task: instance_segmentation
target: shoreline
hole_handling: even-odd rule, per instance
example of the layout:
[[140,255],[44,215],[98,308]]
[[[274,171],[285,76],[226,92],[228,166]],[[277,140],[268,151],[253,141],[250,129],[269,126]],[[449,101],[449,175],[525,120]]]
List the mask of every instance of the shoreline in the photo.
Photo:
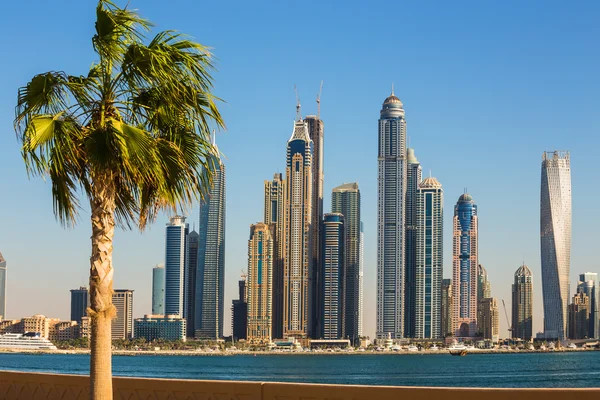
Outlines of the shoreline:
[[[205,351],[181,350],[161,350],[157,351],[153,350],[112,350],[112,356],[194,356],[198,357],[203,356],[230,356],[243,355],[260,356],[264,355],[271,356],[296,356],[300,355],[319,356],[324,356],[345,355],[349,356],[362,355],[372,355],[376,356],[381,355],[407,356],[424,355],[450,355],[449,350],[444,349],[440,350],[404,351],[366,351],[362,352],[356,351],[352,352],[340,351],[329,352],[325,351],[315,352],[293,351],[215,351],[211,352]],[[522,350],[500,349],[480,349],[468,351],[467,355],[486,354],[528,354],[551,353],[583,352],[600,351],[597,349],[572,349],[562,348],[551,350]],[[0,354],[33,354],[40,355],[44,354],[49,355],[89,355],[91,351],[86,349],[64,350],[38,350],[16,349],[0,349]]]

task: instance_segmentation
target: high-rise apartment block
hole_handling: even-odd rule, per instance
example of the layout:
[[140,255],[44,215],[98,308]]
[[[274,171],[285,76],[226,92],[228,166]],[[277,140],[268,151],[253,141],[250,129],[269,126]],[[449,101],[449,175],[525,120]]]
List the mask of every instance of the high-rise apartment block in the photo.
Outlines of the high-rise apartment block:
[[313,256],[311,245],[311,222],[313,217],[312,208],[312,155],[313,143],[309,136],[306,124],[299,116],[294,124],[294,129],[292,135],[287,144],[286,185],[285,247],[286,251],[284,274],[284,319],[283,334],[287,337],[307,337],[312,330],[312,302],[314,298],[312,290],[313,268],[312,264]]
[[152,315],[165,315],[164,301],[165,303],[165,269],[164,265],[158,265],[153,268],[152,283]]
[[186,218],[182,216],[176,216],[171,218],[166,227],[165,239],[165,302],[164,313],[170,315],[178,315],[183,317],[184,313],[184,299],[185,289],[184,285],[186,252],[186,241],[188,230],[188,224],[185,222]]
[[344,216],[339,213],[324,214],[324,219],[322,225],[322,272],[323,270],[321,285],[319,289],[322,296],[321,309],[319,315],[321,319],[321,330],[318,337],[325,339],[339,339],[347,336],[344,332],[345,324],[344,326],[345,309],[344,305],[345,281],[345,248],[346,240]]
[[442,279],[441,306],[441,324],[442,338],[454,334],[452,320],[452,279]]
[[491,298],[491,284],[490,284],[487,272],[483,265],[479,264],[477,268],[477,297],[478,301],[487,298]]
[[567,307],[569,296],[569,283],[571,247],[571,228],[572,218],[570,157],[569,152],[564,151],[544,152],[542,158],[541,181],[540,224],[542,282],[544,313],[544,336],[548,339],[566,339]]
[[332,201],[331,212],[343,215],[343,227],[345,234],[344,252],[345,256],[344,267],[345,272],[344,291],[344,338],[349,338],[353,344],[360,338],[361,334],[362,305],[361,298],[362,286],[361,259],[362,249],[361,197],[359,188],[357,183],[347,183],[332,189]]
[[[209,192],[200,203],[198,268],[196,277],[195,316],[194,321],[195,337],[207,339],[217,339],[223,336],[225,244],[226,174],[225,166],[220,157],[214,155],[212,159],[213,176],[212,185]],[[213,140],[213,146],[217,155],[218,149]]]
[[406,337],[422,337],[423,333],[421,332],[417,335],[416,330],[418,306],[416,297],[418,288],[417,287],[417,227],[418,223],[417,218],[417,199],[419,187],[422,180],[422,168],[414,153],[414,149],[407,148],[407,181],[405,201],[405,233],[406,237],[405,248],[405,317],[404,328]]
[[238,281],[238,288],[239,292],[238,299],[234,299],[232,302],[232,337],[234,341],[247,338],[248,307],[246,292],[247,294],[247,286],[246,275],[243,275],[243,279]]
[[377,225],[378,229],[377,240],[377,297],[376,336],[383,339],[389,336],[393,339],[404,337],[405,307],[405,200],[407,186],[406,145],[406,128],[405,113],[402,102],[393,92],[383,103],[378,124],[378,210]]
[[82,286],[78,289],[74,289],[70,290],[71,295],[70,314],[70,320],[80,323],[83,317],[87,316],[87,309],[89,305],[89,292],[87,287]]
[[286,182],[281,173],[276,173],[271,181],[264,181],[264,223],[274,226],[274,234],[273,239],[274,243],[273,264],[272,330],[272,337],[281,339],[283,336],[283,285],[285,249],[284,243],[285,231],[285,214],[286,208],[285,204],[286,186]]
[[309,322],[310,328],[310,336],[315,337],[320,322],[318,318],[319,313],[318,306],[322,301],[320,297],[322,294],[318,289],[321,279],[323,279],[322,263],[320,259],[322,252],[320,248],[322,235],[321,230],[321,224],[323,217],[323,195],[324,175],[323,171],[324,151],[324,125],[322,120],[318,116],[312,115],[307,115],[304,120],[308,130],[308,135],[312,143],[312,195],[311,204],[312,208],[310,224],[311,236],[310,246],[312,257],[311,263],[312,267],[310,286],[311,293],[309,303],[309,312],[312,316]]
[[359,258],[359,273],[358,290],[359,294],[358,309],[358,334],[359,338],[363,337],[364,303],[364,239],[364,225],[361,220],[360,227],[360,235]]
[[590,302],[590,298],[582,291],[574,294],[571,304],[568,305],[568,324],[567,337],[570,339],[585,339],[589,337],[589,326]]
[[138,318],[134,320],[134,338],[142,338],[147,341],[162,340],[174,341],[178,340],[182,341],[186,341],[186,320],[178,315],[145,315],[144,318]]
[[512,286],[512,338],[518,338],[529,341],[533,338],[533,326],[532,322],[533,314],[533,295],[532,272],[526,265],[521,265],[514,274],[514,282]]
[[195,333],[195,319],[196,297],[197,274],[198,266],[199,240],[199,234],[193,230],[192,232],[188,233],[186,240],[186,256],[184,276],[184,312],[183,316],[186,322],[187,337],[194,337]]
[[598,277],[597,273],[588,272],[579,275],[578,292],[583,291],[590,298],[590,314],[589,318],[590,322],[589,333],[589,338],[600,338],[600,332],[599,301],[600,291]]
[[5,258],[0,251],[0,318],[6,318],[6,298],[7,276],[7,264]]
[[116,318],[112,320],[111,331],[112,340],[119,339],[131,339],[133,336],[133,290],[124,289],[126,290],[114,290],[112,297],[112,302],[116,310]]
[[247,340],[254,342],[270,342],[272,337],[272,288],[274,243],[273,238],[273,232],[274,226],[263,223],[258,223],[250,227],[250,237],[248,243],[248,275],[247,298],[248,305]]
[[454,209],[453,230],[453,267],[452,290],[452,314],[453,332],[456,337],[474,337],[478,331],[477,320],[477,285],[478,279],[477,275],[478,263],[478,226],[477,207],[471,195],[466,193],[460,196]]
[[498,307],[496,298],[489,297],[481,300],[480,299],[478,313],[478,323],[479,331],[482,335],[484,339],[496,342],[499,340],[499,320]]
[[[415,195],[416,217],[411,223],[416,223],[416,229],[410,234],[408,222],[407,223],[407,254],[411,251],[408,247],[414,244],[415,258],[415,269],[410,275],[407,271],[407,276],[414,275],[414,283],[414,309],[409,312],[414,313],[414,329],[413,336],[417,338],[428,339],[440,338],[444,336],[442,329],[442,299],[443,259],[443,193],[442,186],[436,178],[428,177],[421,182]],[[407,257],[407,269],[413,262],[412,257]],[[411,165],[409,152],[409,170]]]

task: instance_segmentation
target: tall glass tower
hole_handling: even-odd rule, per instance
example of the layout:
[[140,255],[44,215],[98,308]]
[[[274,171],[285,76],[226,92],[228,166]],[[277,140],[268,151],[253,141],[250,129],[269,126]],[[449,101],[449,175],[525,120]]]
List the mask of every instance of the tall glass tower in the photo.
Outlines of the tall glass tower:
[[273,285],[272,290],[273,294],[272,303],[272,338],[283,339],[283,287],[284,265],[285,252],[284,250],[285,208],[286,182],[281,173],[276,173],[271,181],[264,181],[264,222],[270,225],[274,225],[274,232],[273,239],[274,243],[273,256]]
[[247,293],[247,340],[254,342],[261,342],[270,343],[272,336],[272,292],[273,256],[274,244],[272,232],[274,225],[268,225],[264,223],[258,223],[250,227],[250,237],[248,243],[248,270]]
[[319,323],[317,306],[321,301],[320,297],[321,293],[318,289],[322,275],[320,258],[321,254],[320,244],[322,235],[321,230],[321,223],[323,219],[323,195],[324,175],[323,171],[324,151],[324,125],[319,116],[311,115],[307,115],[304,120],[307,126],[309,137],[313,144],[312,155],[312,206],[310,242],[312,255],[312,274],[311,285],[312,297],[310,301],[312,308],[310,312],[313,317],[309,324],[313,327],[310,335],[314,337],[317,332],[317,327]]
[[569,282],[571,247],[571,226],[572,218],[570,157],[569,152],[564,151],[544,152],[542,158],[541,182],[540,221],[542,286],[544,313],[544,336],[548,339],[566,340],[567,306],[569,298]]
[[312,316],[310,309],[312,305],[313,298],[310,284],[313,277],[311,241],[312,201],[312,141],[310,140],[306,123],[298,115],[292,135],[287,144],[286,178],[285,239],[285,245],[286,252],[284,272],[284,311],[283,330],[284,336],[307,337],[312,327],[310,320]]
[[6,276],[7,270],[6,266],[7,264],[5,259],[0,252],[0,316],[6,320]]
[[188,233],[186,240],[186,263],[184,281],[184,314],[183,316],[186,320],[186,333],[187,337],[194,337],[195,333],[195,311],[196,303],[195,299],[196,293],[198,263],[199,243],[199,235],[194,229],[192,232]]
[[415,258],[415,303],[414,307],[415,321],[415,338],[421,338],[433,339],[445,337],[442,331],[442,317],[441,313],[442,305],[443,251],[443,193],[442,186],[437,179],[428,176],[419,186],[416,196],[416,215],[415,246],[416,253]]
[[414,153],[414,149],[407,148],[407,185],[405,203],[405,218],[406,240],[405,263],[406,267],[405,288],[405,337],[415,337],[416,331],[416,297],[417,245],[417,195],[422,178],[422,168]]
[[453,332],[456,337],[474,337],[478,330],[477,322],[478,254],[478,226],[477,207],[471,195],[466,193],[461,195],[454,209],[453,230],[453,267],[452,290],[452,314]]
[[344,249],[346,241],[344,221],[344,216],[339,213],[324,214],[322,230],[323,234],[322,247],[323,276],[320,289],[323,298],[320,315],[322,319],[321,330],[319,337],[325,339],[338,339],[349,336],[344,333],[344,325],[345,312],[344,308],[345,278],[344,280],[345,270],[344,266],[345,260]]
[[[194,324],[195,328],[195,338],[216,339],[223,337],[225,244],[226,183],[226,173],[225,166],[219,156],[212,158],[213,176],[212,186],[204,200],[200,202],[198,267],[196,279],[195,314]],[[213,137],[213,145],[215,149],[215,155],[219,153]]]
[[344,294],[345,298],[344,333],[344,337],[350,339],[353,344],[360,338],[360,315],[362,310],[360,306],[360,285],[361,273],[360,269],[361,241],[361,202],[360,191],[357,183],[348,183],[337,187],[332,190],[332,213],[338,213],[344,215],[345,247],[345,273]]
[[532,271],[525,265],[521,265],[514,274],[514,283],[512,287],[512,338],[519,338],[528,341],[532,339],[533,335],[532,319],[533,307]]
[[579,275],[578,291],[583,291],[590,299],[590,317],[589,338],[600,338],[600,333],[599,331],[600,327],[599,312],[598,308],[600,291],[598,277],[597,273],[588,272]]
[[378,125],[378,213],[377,224],[378,228],[377,239],[377,311],[376,334],[377,338],[402,338],[406,335],[404,331],[405,289],[405,200],[407,181],[406,158],[406,128],[405,113],[402,102],[394,94],[392,89],[392,94],[383,102]]
[[164,301],[165,303],[165,267],[162,265],[158,265],[153,268],[152,291],[152,315],[165,315]]
[[186,252],[186,240],[188,228],[188,224],[185,222],[186,218],[182,216],[176,216],[171,218],[166,227],[165,269],[165,303],[164,312],[168,315],[178,315],[183,318],[184,312],[184,295],[185,291],[184,284]]

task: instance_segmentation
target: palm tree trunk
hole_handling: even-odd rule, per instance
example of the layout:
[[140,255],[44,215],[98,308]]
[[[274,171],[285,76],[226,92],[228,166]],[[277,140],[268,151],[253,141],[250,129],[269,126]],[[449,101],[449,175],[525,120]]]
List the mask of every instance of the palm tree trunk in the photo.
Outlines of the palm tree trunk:
[[114,190],[107,189],[106,181],[98,180],[102,183],[94,188],[96,193],[91,200],[92,244],[92,254],[90,260],[90,305],[89,314],[91,318],[91,347],[90,370],[90,400],[109,400],[113,399],[111,359],[111,321],[116,315],[116,311],[112,303],[113,286],[112,247],[115,226],[114,217],[115,206],[114,197]]

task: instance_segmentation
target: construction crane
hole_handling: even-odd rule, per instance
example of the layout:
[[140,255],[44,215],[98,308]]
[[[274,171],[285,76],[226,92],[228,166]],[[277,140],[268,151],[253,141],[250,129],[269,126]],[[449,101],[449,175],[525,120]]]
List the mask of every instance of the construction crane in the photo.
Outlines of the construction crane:
[[511,332],[512,332],[513,329],[509,320],[508,315],[506,309],[505,302],[506,301],[502,300],[504,311],[508,327],[508,331]]
[[320,100],[322,92],[323,86],[323,79],[320,84],[320,89],[316,99],[318,109],[318,113],[317,115],[320,120]]
[[301,120],[301,115],[300,111],[301,107],[300,101],[297,88],[295,84],[294,86],[294,89],[296,97],[296,120],[299,121]]
[[245,271],[243,270],[241,270],[241,277],[244,281],[247,280],[247,275]]

